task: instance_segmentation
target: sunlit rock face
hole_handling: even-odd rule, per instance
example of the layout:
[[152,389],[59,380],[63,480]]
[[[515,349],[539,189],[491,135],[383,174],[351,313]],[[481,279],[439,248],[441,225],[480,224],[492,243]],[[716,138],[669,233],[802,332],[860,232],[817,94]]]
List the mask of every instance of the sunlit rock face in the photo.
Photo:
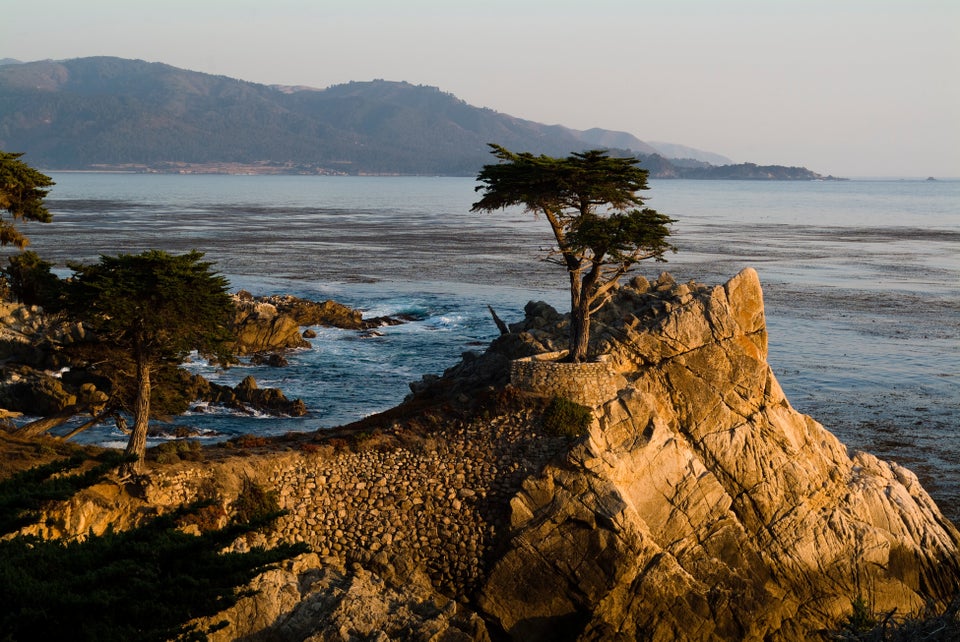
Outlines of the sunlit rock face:
[[[538,355],[550,372],[573,379],[569,365],[557,370],[546,354],[564,349],[569,320],[545,304],[528,304],[525,317],[481,354],[467,354],[459,365],[414,387],[412,402],[365,423],[352,442],[348,428],[329,440],[319,433],[299,451],[284,441],[249,452],[153,467],[136,494],[115,480],[87,489],[26,532],[63,537],[132,526],[142,518],[213,493],[225,521],[246,479],[276,491],[285,514],[272,529],[234,547],[303,541],[315,551],[256,577],[246,598],[207,623],[229,622],[213,639],[363,639],[500,640],[806,640],[840,624],[859,596],[877,612],[918,613],[927,602],[941,606],[960,590],[960,536],[908,470],[865,453],[851,453],[824,426],[792,409],[769,367],[762,291],[756,272],[747,269],[723,285],[677,284],[666,274],[651,284],[639,278],[621,287],[593,320],[593,363],[587,364],[593,422],[587,435],[572,443],[547,431],[542,417],[546,399],[507,390],[520,358]],[[523,360],[523,385],[555,394],[554,382]]]
[[515,639],[797,640],[839,621],[859,595],[879,610],[920,611],[928,600],[944,601],[960,587],[960,538],[910,471],[864,453],[851,453],[821,425],[791,408],[766,361],[766,331],[761,287],[756,272],[747,269],[722,286],[676,285],[666,275],[652,285],[640,281],[622,289],[596,320],[598,342],[629,382],[597,410],[590,436],[565,458],[527,481],[512,502],[512,541],[493,569],[479,599],[480,607]]

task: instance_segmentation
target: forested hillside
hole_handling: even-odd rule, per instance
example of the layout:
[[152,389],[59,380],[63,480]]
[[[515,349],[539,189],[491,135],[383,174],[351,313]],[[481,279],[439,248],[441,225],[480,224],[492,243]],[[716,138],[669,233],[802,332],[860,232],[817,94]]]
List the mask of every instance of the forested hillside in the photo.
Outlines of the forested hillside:
[[[711,178],[712,165],[695,159],[676,161],[657,156],[657,150],[629,134],[598,129],[581,132],[557,125],[546,125],[473,106],[437,88],[382,80],[349,83],[320,90],[271,86],[179,69],[165,64],[106,57],[23,63],[6,59],[0,66],[0,150],[24,152],[31,165],[50,170],[87,169],[127,169],[137,171],[240,171],[306,173],[472,175],[490,160],[488,143],[493,142],[514,150],[559,155],[596,147],[619,148],[622,153],[639,155],[654,177],[684,177],[695,171],[697,178]],[[747,171],[743,178],[821,178],[808,170],[770,172]],[[735,177],[746,166],[730,165],[722,177]]]

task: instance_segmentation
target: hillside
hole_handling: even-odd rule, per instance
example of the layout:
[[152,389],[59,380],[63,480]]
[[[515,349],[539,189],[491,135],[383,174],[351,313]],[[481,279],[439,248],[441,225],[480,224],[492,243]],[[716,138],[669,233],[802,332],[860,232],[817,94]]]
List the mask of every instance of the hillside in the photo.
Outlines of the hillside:
[[48,170],[127,169],[143,171],[249,171],[286,173],[408,174],[472,175],[490,159],[487,144],[493,141],[511,149],[561,156],[588,148],[605,147],[640,156],[653,177],[815,179],[824,178],[808,170],[790,171],[775,166],[759,173],[743,165],[726,165],[723,173],[713,176],[714,167],[702,159],[721,157],[679,146],[671,147],[689,158],[679,161],[626,133],[595,129],[581,132],[557,125],[547,125],[472,106],[439,88],[379,80],[347,83],[322,90],[271,86],[179,69],[165,64],[108,57],[22,63],[6,59],[0,67],[0,149],[25,152],[30,163]]

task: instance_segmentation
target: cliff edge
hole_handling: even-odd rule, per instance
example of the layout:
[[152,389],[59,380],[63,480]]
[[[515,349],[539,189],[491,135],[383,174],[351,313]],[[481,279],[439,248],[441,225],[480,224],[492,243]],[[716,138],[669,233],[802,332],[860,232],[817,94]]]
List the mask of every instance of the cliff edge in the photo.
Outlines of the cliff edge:
[[803,640],[849,613],[851,600],[860,595],[879,611],[920,612],[928,601],[946,601],[960,589],[960,538],[909,470],[862,452],[852,453],[819,423],[791,408],[767,363],[767,339],[761,286],[756,272],[750,268],[719,287],[672,283],[667,275],[652,285],[637,281],[621,290],[601,318],[600,336],[612,373],[625,379],[615,397],[597,402],[589,437],[525,484],[511,502],[511,539],[481,591],[478,604],[516,640],[578,639]]

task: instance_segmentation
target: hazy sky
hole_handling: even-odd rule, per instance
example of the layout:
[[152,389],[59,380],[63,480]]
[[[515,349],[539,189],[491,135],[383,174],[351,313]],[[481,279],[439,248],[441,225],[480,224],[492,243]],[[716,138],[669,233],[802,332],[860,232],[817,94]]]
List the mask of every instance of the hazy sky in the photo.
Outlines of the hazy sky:
[[6,0],[0,27],[0,55],[25,61],[103,55],[142,59],[256,82],[324,87],[353,80],[387,79],[436,86],[474,105],[536,121],[582,129],[597,127],[630,132],[641,139],[679,143],[727,155],[736,161],[807,166],[817,172],[848,176],[960,176],[960,0],[941,0],[268,0]]

